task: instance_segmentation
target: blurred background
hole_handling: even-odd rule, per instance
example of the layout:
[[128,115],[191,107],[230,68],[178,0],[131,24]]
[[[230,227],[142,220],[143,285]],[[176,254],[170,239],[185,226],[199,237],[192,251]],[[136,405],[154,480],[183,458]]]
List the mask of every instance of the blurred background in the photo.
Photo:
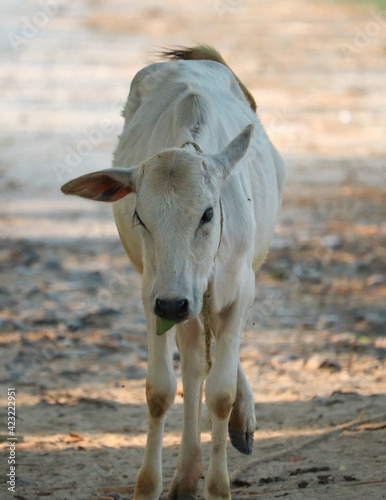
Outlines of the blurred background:
[[[1,401],[5,403],[7,386],[17,388],[19,449],[18,498],[131,498],[145,443],[147,414],[144,390],[147,357],[146,328],[140,297],[140,280],[125,256],[114,224],[110,206],[62,196],[60,186],[73,177],[110,166],[113,151],[123,124],[120,114],[136,71],[156,60],[159,48],[206,43],[215,46],[256,98],[260,119],[289,168],[286,194],[270,254],[257,279],[256,298],[240,353],[243,365],[254,390],[258,423],[254,457],[272,457],[256,465],[229,449],[235,498],[257,498],[258,491],[273,499],[276,491],[295,492],[291,498],[325,498],[327,489],[336,498],[381,498],[383,474],[378,465],[386,441],[381,421],[385,414],[386,292],[385,274],[386,158],[386,1],[292,0],[134,1],[110,0],[46,0],[34,1],[2,0],[0,7],[0,360]],[[173,474],[181,429],[182,391],[180,386],[176,406],[167,423],[165,438],[165,488]],[[308,487],[298,488],[299,478],[290,474],[293,468],[327,467],[325,483],[310,472],[303,474]],[[364,423],[354,427],[355,439],[338,427],[361,417]],[[309,440],[335,429],[337,440],[321,439],[310,448]],[[203,447],[205,462],[211,434],[204,418]],[[0,441],[2,460],[6,453],[4,435]],[[175,368],[179,376],[179,357],[176,351]],[[352,489],[361,482],[359,494]],[[366,455],[366,465],[358,461]]]

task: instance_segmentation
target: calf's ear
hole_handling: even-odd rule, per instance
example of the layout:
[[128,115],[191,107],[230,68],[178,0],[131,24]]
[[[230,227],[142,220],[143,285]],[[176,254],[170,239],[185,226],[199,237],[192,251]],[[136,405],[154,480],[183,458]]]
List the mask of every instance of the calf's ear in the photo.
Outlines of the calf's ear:
[[221,153],[213,155],[208,155],[214,164],[214,165],[222,180],[226,179],[235,165],[241,160],[247,151],[254,128],[254,124],[250,124],[237,136],[235,137]]
[[107,202],[114,202],[135,191],[135,180],[137,176],[139,167],[133,167],[131,168],[112,168],[84,175],[68,182],[61,187],[61,191],[65,194],[74,195],[93,200]]

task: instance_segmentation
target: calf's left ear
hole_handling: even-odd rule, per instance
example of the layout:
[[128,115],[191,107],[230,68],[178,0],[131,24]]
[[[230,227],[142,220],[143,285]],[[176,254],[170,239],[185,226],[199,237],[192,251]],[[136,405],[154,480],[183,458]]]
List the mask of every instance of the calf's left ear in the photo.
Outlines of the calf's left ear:
[[233,168],[243,157],[247,151],[254,128],[254,124],[250,124],[237,136],[235,137],[221,153],[213,155],[208,155],[215,165],[217,173],[219,172],[223,180],[225,180]]
[[138,167],[130,168],[113,168],[87,174],[70,181],[61,187],[61,191],[65,194],[74,195],[93,200],[107,202],[114,202],[135,191],[135,179],[138,173]]

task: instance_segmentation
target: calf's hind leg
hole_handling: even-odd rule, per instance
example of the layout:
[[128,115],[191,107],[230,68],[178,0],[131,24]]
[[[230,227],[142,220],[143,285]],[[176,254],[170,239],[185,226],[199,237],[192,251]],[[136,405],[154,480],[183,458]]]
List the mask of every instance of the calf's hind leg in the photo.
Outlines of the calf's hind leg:
[[253,393],[243,370],[239,359],[238,363],[237,376],[237,389],[236,398],[230,415],[228,431],[232,445],[239,451],[244,454],[248,455],[252,453],[253,445],[253,440],[256,423]]
[[228,310],[221,315],[216,336],[216,345],[212,368],[208,376],[205,389],[206,401],[209,410],[212,423],[212,440],[211,453],[208,472],[205,483],[205,500],[227,500],[231,498],[229,478],[227,468],[227,458],[226,453],[228,424],[231,411],[236,398],[237,388],[238,365],[239,361],[238,357],[241,335],[245,322],[246,312],[253,298],[253,281],[251,286],[246,287],[244,293],[240,292],[240,296]]

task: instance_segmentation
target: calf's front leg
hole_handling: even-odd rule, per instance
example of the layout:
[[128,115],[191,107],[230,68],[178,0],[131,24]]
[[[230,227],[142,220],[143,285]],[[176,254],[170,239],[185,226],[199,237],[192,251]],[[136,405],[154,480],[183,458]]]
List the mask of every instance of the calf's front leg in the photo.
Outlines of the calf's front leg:
[[198,483],[202,473],[201,453],[200,424],[203,385],[205,369],[204,339],[201,322],[196,318],[184,324],[177,326],[177,342],[180,354],[181,361],[184,401],[184,414],[182,438],[176,471],[169,492],[169,500],[194,500]]
[[233,305],[220,315],[216,337],[215,353],[212,367],[207,380],[205,390],[206,400],[212,423],[212,439],[211,452],[208,472],[205,483],[205,500],[229,500],[231,496],[226,454],[228,426],[230,414],[236,399],[239,358],[239,349],[248,310],[253,298],[254,275],[250,280],[246,280],[245,288],[240,293],[238,298]]
[[162,478],[162,444],[166,412],[174,402],[177,386],[176,380],[173,369],[173,362],[174,332],[169,332],[161,336],[156,336],[156,318],[150,311],[145,311],[146,315],[148,331],[148,369],[146,379],[146,394],[149,416],[147,439],[145,454],[136,484],[134,500],[158,500],[163,491]]

